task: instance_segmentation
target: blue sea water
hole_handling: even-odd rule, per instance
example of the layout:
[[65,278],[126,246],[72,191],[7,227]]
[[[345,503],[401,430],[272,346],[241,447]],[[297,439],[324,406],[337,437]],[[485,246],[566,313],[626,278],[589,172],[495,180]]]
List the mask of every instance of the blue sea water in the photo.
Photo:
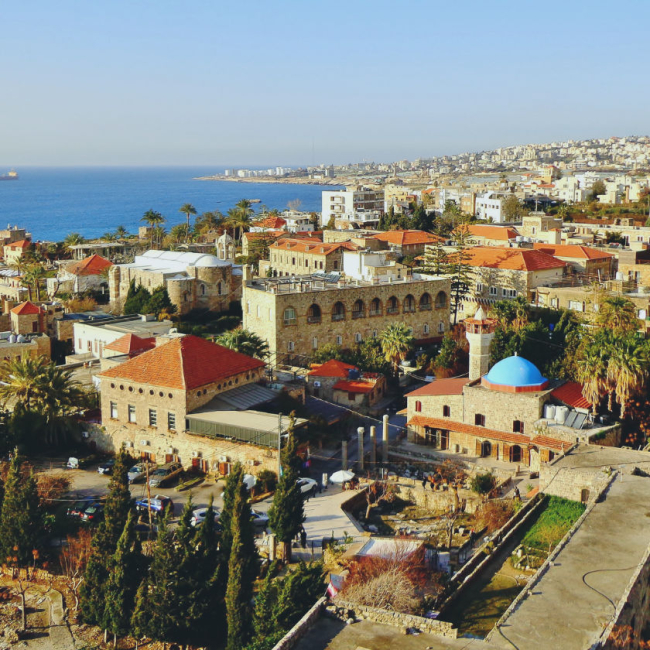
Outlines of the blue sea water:
[[288,201],[301,200],[300,210],[321,211],[322,186],[211,181],[197,181],[195,177],[213,175],[218,171],[213,168],[171,167],[143,168],[90,167],[78,168],[33,168],[17,168],[20,180],[0,182],[0,227],[10,224],[26,227],[36,241],[59,241],[72,232],[79,232],[87,238],[98,237],[122,224],[130,233],[136,233],[142,216],[149,208],[161,212],[167,219],[166,228],[185,221],[185,215],[178,210],[185,203],[192,203],[199,212],[218,210],[224,213],[242,199],[261,199],[261,204],[252,205],[258,211],[263,204],[269,209],[286,209]]

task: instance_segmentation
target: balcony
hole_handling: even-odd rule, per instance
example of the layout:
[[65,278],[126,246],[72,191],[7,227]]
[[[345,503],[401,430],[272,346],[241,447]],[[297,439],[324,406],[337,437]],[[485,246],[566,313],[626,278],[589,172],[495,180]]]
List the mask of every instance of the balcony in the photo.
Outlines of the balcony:
[[403,310],[405,314],[406,313],[415,313],[415,306],[413,305],[405,305]]
[[317,324],[321,323],[321,316],[308,316],[307,319],[308,324]]
[[399,308],[397,307],[389,307],[386,309],[386,313],[390,315],[398,314],[399,312]]
[[425,304],[420,304],[420,311],[430,311],[432,310],[432,306],[431,303],[423,303]]
[[333,322],[346,320],[345,319],[345,314],[343,313],[339,313],[335,314],[332,314],[332,320]]
[[361,310],[362,311],[353,311],[352,314],[352,319],[366,318],[365,317],[365,311]]
[[377,316],[381,316],[382,314],[382,310],[380,309],[370,309],[369,311],[369,315],[370,317]]

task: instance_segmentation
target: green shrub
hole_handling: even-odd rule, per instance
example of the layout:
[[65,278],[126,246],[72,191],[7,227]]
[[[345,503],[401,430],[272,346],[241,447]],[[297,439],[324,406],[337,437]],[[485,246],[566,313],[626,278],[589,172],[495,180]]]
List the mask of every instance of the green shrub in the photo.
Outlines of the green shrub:
[[522,540],[523,545],[544,550],[548,550],[556,546],[579,518],[585,510],[585,506],[581,503],[558,497],[552,496],[547,499],[543,512]]

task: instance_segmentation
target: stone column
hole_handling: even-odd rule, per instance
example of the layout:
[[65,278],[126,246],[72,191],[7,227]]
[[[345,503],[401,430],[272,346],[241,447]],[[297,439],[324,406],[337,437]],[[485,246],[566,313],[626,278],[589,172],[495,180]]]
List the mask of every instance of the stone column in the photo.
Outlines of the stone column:
[[371,470],[376,472],[377,455],[376,432],[376,426],[371,426],[370,429],[371,451],[371,456],[370,460],[371,464]]
[[358,457],[359,469],[364,470],[364,431],[365,433],[364,427],[358,427],[357,431],[358,435]]
[[277,554],[276,539],[274,534],[269,534],[267,539],[268,545],[269,561],[272,562],[277,559]]
[[389,433],[389,417],[387,414],[383,416],[383,429],[382,452],[382,461],[385,466],[388,462],[388,455]]
[[348,451],[347,444],[348,446],[347,440],[343,440],[342,443],[342,470],[347,470],[348,466]]

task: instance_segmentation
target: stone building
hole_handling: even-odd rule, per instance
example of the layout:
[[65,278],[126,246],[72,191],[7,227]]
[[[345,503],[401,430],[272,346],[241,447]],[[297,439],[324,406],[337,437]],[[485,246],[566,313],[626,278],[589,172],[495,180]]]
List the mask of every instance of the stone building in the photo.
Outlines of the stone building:
[[27,251],[33,249],[33,245],[31,241],[25,239],[17,241],[14,241],[4,245],[3,250],[4,263],[7,265],[11,265],[17,263]]
[[478,312],[468,324],[468,337],[470,344],[470,379],[444,379],[435,381],[407,395],[407,410],[410,441],[467,455],[524,464],[537,471],[541,463],[550,461],[559,453],[564,453],[578,441],[587,442],[594,438],[601,444],[617,444],[618,426],[602,427],[591,416],[591,404],[582,396],[582,385],[561,381],[548,381],[530,361],[518,356],[509,357],[497,363],[486,373],[487,362],[485,352],[493,335],[492,322]]
[[282,238],[269,246],[269,262],[260,262],[260,276],[266,276],[269,270],[273,273],[273,277],[282,277],[308,274],[316,272],[328,273],[341,271],[343,267],[342,260],[343,250],[356,250],[357,246],[349,242],[333,243],[327,244],[320,242],[289,238]]
[[243,327],[267,341],[271,352],[279,360],[288,354],[309,356],[318,347],[327,344],[351,347],[367,338],[376,337],[390,324],[403,323],[410,327],[416,340],[429,341],[442,337],[449,327],[449,305],[450,279],[407,274],[396,280],[392,275],[376,277],[370,282],[355,278],[342,278],[337,282],[325,275],[312,274],[292,278],[256,279],[245,282],[243,290]]
[[26,299],[29,294],[27,287],[23,286],[21,274],[16,268],[0,268],[0,300],[6,300],[16,302],[20,302]]
[[511,227],[494,225],[470,224],[464,227],[467,232],[469,237],[476,245],[487,246],[508,247],[514,243],[519,234],[516,229]]
[[87,291],[103,291],[108,292],[108,270],[113,264],[108,260],[96,254],[84,259],[67,264],[60,267],[56,277],[47,279],[47,291],[49,296],[54,296],[57,292],[77,294]]
[[579,245],[553,245],[538,243],[533,243],[533,249],[539,250],[567,263],[577,273],[583,273],[591,275],[602,280],[606,280],[612,277],[614,269],[615,255],[592,247]]
[[45,334],[51,337],[57,338],[57,331],[56,326],[58,321],[64,317],[64,310],[62,305],[54,303],[43,303],[38,305],[30,301],[26,301],[10,309],[11,330],[13,334],[20,335]]
[[24,360],[28,358],[34,358],[43,357],[48,360],[51,358],[51,339],[45,334],[28,336],[12,334],[5,338],[0,338],[0,360]]
[[387,390],[385,377],[381,374],[363,372],[355,366],[333,359],[312,369],[307,376],[307,387],[309,394],[317,398],[355,409],[363,412],[368,410],[383,399]]
[[237,461],[245,463],[249,472],[254,473],[264,468],[277,470],[278,428],[281,424],[283,434],[289,423],[288,417],[279,423],[278,416],[233,406],[233,402],[253,406],[275,397],[275,393],[257,384],[263,376],[265,363],[197,337],[176,335],[158,339],[156,347],[99,373],[103,429],[91,433],[91,442],[108,451],[114,451],[124,445],[134,454],[158,463],[177,461],[186,466],[194,465],[207,472],[228,473],[230,464]]
[[422,254],[427,246],[443,240],[441,237],[419,230],[395,230],[378,233],[373,239],[386,243],[390,250],[401,256],[413,256]]
[[176,307],[179,314],[185,314],[195,309],[207,309],[211,311],[222,311],[228,309],[230,302],[240,299],[241,293],[241,269],[229,262],[207,254],[151,250],[136,256],[134,263],[115,265],[109,269],[109,288],[112,306],[117,310],[122,307],[132,281],[137,285],[142,285],[150,291],[163,285],[167,290],[171,301]]

